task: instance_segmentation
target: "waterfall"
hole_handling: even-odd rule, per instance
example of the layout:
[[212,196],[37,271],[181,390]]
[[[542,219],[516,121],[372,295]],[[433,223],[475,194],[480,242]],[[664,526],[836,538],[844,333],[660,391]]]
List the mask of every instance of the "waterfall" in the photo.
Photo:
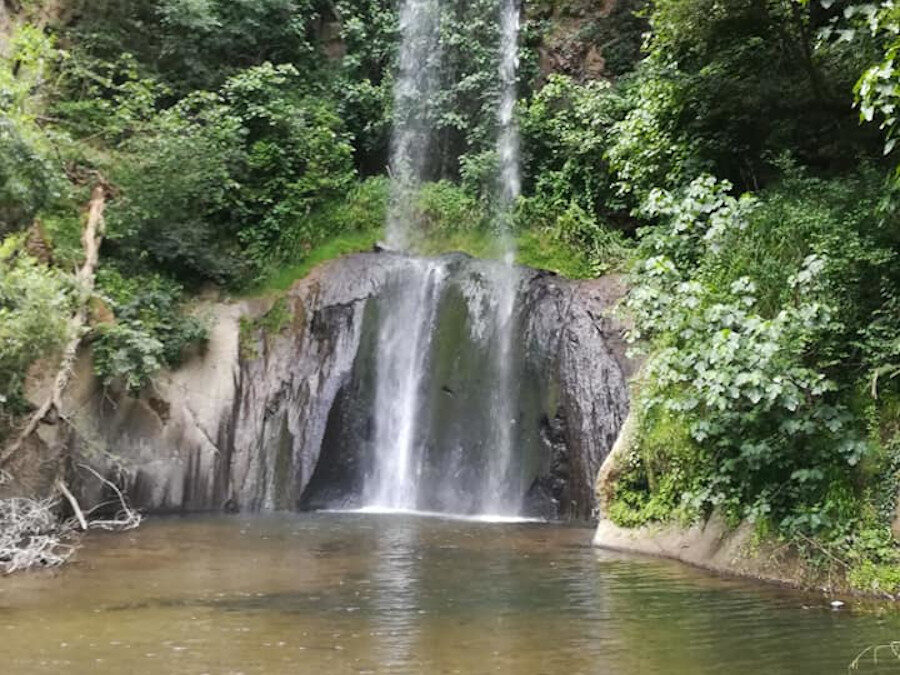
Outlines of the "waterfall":
[[367,488],[367,502],[371,508],[411,510],[417,507],[417,490],[421,459],[417,434],[420,395],[427,367],[438,297],[445,273],[442,262],[411,258],[396,273],[387,311],[380,320],[376,359],[377,376],[374,407],[376,464]]
[[510,211],[521,190],[520,167],[520,143],[518,127],[514,117],[517,92],[519,9],[517,0],[501,0],[501,40],[499,73],[501,85],[501,99],[499,109],[499,131],[497,147],[499,158],[500,192],[500,217],[507,246],[511,249],[512,243],[509,222]]
[[[368,509],[416,509],[420,502],[420,479],[430,429],[419,429],[431,411],[423,410],[422,395],[429,382],[429,357],[436,316],[447,272],[440,263],[409,258],[400,263],[380,315],[376,349],[373,464],[365,482],[364,497]],[[514,205],[520,191],[518,130],[514,120],[519,22],[518,0],[500,0],[499,77],[501,88],[498,116],[497,152],[499,157],[497,219],[496,226],[503,249],[503,262],[493,265],[485,278],[492,297],[491,359],[488,368],[492,379],[488,405],[478,412],[490,426],[482,445],[484,470],[477,483],[463,486],[471,495],[469,508],[496,515],[515,515],[520,511],[523,488],[515,473],[519,387],[516,376],[514,349],[519,274],[514,265],[514,244],[510,223]],[[415,243],[416,223],[415,195],[428,171],[432,133],[430,107],[436,96],[440,75],[439,0],[405,0],[400,15],[401,42],[394,96],[394,129],[391,148],[392,186],[386,232],[388,247],[405,250]]]
[[414,198],[427,170],[432,141],[432,107],[439,85],[441,52],[439,36],[440,0],[403,0],[399,18],[401,38],[394,91],[393,127],[390,158],[391,192],[386,227],[387,245],[392,249],[405,250],[412,244],[415,224]]
[[[416,509],[418,476],[421,459],[417,439],[421,389],[426,366],[435,310],[443,274],[438,263],[410,259],[398,269],[390,301],[381,317],[376,353],[376,394],[374,404],[374,465],[365,487],[367,506],[380,509]],[[394,125],[391,146],[391,192],[386,227],[387,245],[394,249],[405,250],[412,244],[415,222],[414,198],[428,168],[432,132],[430,110],[438,85],[440,58],[439,26],[440,8],[438,0],[405,0],[400,11],[401,41],[394,92]]]
[[515,245],[511,226],[515,202],[520,193],[520,144],[518,128],[514,117],[518,63],[519,8],[516,0],[501,0],[501,31],[499,72],[501,91],[498,120],[499,124],[497,151],[499,162],[499,202],[497,206],[497,228],[503,252],[503,261],[495,279],[497,352],[495,358],[497,385],[494,391],[492,416],[494,420],[491,451],[484,490],[486,501],[485,507],[492,513],[504,514],[517,513],[520,507],[519,492],[511,474],[514,465],[517,418],[516,395],[518,391],[513,360],[513,345],[516,329],[515,312],[518,287],[518,274],[514,265]]

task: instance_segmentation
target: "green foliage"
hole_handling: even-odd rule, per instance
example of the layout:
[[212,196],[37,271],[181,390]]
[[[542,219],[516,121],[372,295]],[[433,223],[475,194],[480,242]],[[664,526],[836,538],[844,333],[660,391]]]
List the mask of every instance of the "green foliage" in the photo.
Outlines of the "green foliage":
[[633,247],[620,231],[614,230],[598,222],[573,201],[565,208],[549,206],[538,197],[522,199],[515,217],[520,229],[520,246],[529,264],[554,270],[570,278],[587,278],[613,272],[622,272],[626,270],[632,255]]
[[263,279],[251,289],[253,293],[263,293],[287,290],[297,280],[304,277],[318,265],[322,263],[348,254],[371,251],[378,241],[381,233],[380,229],[375,229],[337,235],[314,247],[302,256],[301,261],[286,264],[275,268]]
[[333,85],[340,115],[353,139],[357,165],[365,174],[380,173],[385,166],[388,152],[393,96],[393,78],[390,70],[395,57],[397,41],[397,18],[393,5],[385,0],[340,0],[335,4],[341,17],[341,35],[346,51],[341,63],[341,73]]
[[50,138],[36,123],[36,115],[39,108],[39,92],[51,64],[59,56],[52,41],[35,28],[26,25],[12,36],[8,58],[0,59],[0,235],[29,224],[37,213],[59,195],[63,186],[62,172],[52,156],[52,144]]
[[[759,198],[730,196],[729,185],[704,176],[680,193],[653,190],[643,211],[661,224],[643,230],[628,308],[636,326],[630,335],[650,351],[635,404],[642,422],[639,449],[629,461],[612,515],[622,524],[703,516],[717,509],[733,522],[747,518],[792,541],[818,565],[845,559],[852,583],[890,583],[889,576],[877,572],[900,558],[889,531],[897,489],[896,456],[892,434],[871,433],[857,393],[874,364],[884,357],[884,343],[868,335],[898,334],[900,317],[885,318],[900,290],[896,266],[896,233],[861,195],[880,186],[877,176],[865,172],[845,180],[812,179],[795,170],[795,175]],[[883,406],[869,403],[876,418]]]
[[553,75],[522,111],[520,119],[525,151],[524,172],[532,179],[525,184],[526,196],[520,203],[515,217],[520,229],[533,231],[524,242],[529,248],[545,246],[571,257],[570,261],[554,261],[547,255],[543,265],[576,277],[587,277],[624,269],[628,256],[628,244],[622,235],[610,225],[621,226],[621,215],[611,172],[605,156],[612,138],[612,131],[625,113],[623,98],[607,83],[595,81],[580,85],[567,76]]
[[[877,61],[863,72],[855,86],[854,92],[862,121],[872,122],[878,117],[885,136],[884,155],[892,152],[896,144],[900,127],[897,114],[897,105],[900,100],[900,89],[895,61],[900,51],[900,6],[890,0],[881,4],[865,3],[850,6],[845,14],[851,24],[863,22],[877,45],[879,52]],[[839,30],[841,37],[858,32],[851,27],[842,25]]]
[[297,234],[295,224],[305,219],[314,208],[348,188],[353,175],[350,146],[340,129],[340,123],[327,101],[303,93],[299,74],[292,66],[263,65],[234,75],[217,93],[196,92],[156,116],[146,132],[126,142],[125,149],[134,160],[122,163],[114,176],[125,194],[110,213],[110,237],[118,241],[122,255],[146,255],[158,266],[187,281],[210,279],[222,283],[244,282],[257,274],[270,258],[281,256],[287,233]]
[[[748,197],[738,200],[726,195],[727,186],[708,179],[695,180],[682,198],[654,191],[646,208],[650,214],[663,217],[666,224],[643,237],[636,287],[628,303],[637,325],[632,337],[650,339],[655,347],[646,367],[648,385],[638,403],[649,412],[660,410],[688,416],[691,438],[714,449],[715,470],[704,488],[689,497],[701,508],[741,509],[735,516],[752,518],[773,513],[787,528],[797,524],[790,512],[795,504],[815,500],[827,478],[827,466],[858,464],[867,448],[854,430],[849,412],[830,396],[838,386],[804,358],[817,337],[833,327],[835,307],[821,296],[819,282],[828,260],[812,253],[794,267],[788,281],[792,298],[771,315],[759,305],[756,288],[760,280],[740,275],[728,285],[715,284],[721,253],[739,244],[755,204]],[[813,532],[822,524],[815,519],[806,524]]]
[[625,113],[622,99],[608,83],[595,81],[580,85],[566,76],[554,75],[521,111],[520,121],[525,153],[523,171],[530,180],[525,185],[526,192],[539,201],[544,209],[559,213],[573,203],[596,218],[601,219],[610,212],[610,201],[614,194],[611,175],[604,156],[611,139],[611,129]]
[[236,227],[226,215],[232,191],[231,169],[242,160],[242,130],[239,123],[213,95],[197,95],[159,114],[148,133],[129,140],[126,149],[132,159],[114,167],[113,178],[122,190],[122,195],[108,212],[108,238],[117,257],[145,260],[184,279],[193,280],[212,279],[225,284],[246,274],[245,262],[236,256]]
[[611,152],[611,164],[631,166],[622,180],[645,188],[674,186],[663,175],[670,164],[682,182],[697,174],[696,168],[685,172],[684,161],[695,157],[707,169],[744,189],[756,189],[775,177],[769,161],[787,148],[805,164],[831,170],[848,167],[858,155],[873,150],[872,134],[857,124],[848,106],[853,86],[870,51],[869,42],[858,32],[848,41],[816,41],[816,34],[843,10],[844,4],[825,7],[816,3],[772,3],[714,2],[710,0],[663,0],[654,4],[650,18],[652,33],[647,45],[649,56],[642,68],[635,111],[625,129],[627,152]]
[[260,340],[267,342],[274,336],[282,332],[291,322],[294,317],[288,303],[288,298],[284,295],[279,295],[267,312],[257,318],[241,317],[239,328],[239,346],[240,354],[243,359],[252,359],[258,356],[258,345]]
[[268,62],[290,64],[304,71],[315,71],[319,55],[314,42],[312,29],[320,15],[315,3],[304,0],[136,0],[129,2],[114,0],[92,0],[81,19],[69,31],[69,38],[76,44],[82,60],[100,62],[115,62],[122,53],[134,54],[142,76],[162,81],[180,98],[193,90],[216,89],[235,73]]
[[128,392],[137,393],[148,383],[153,374],[165,365],[173,366],[181,362],[188,349],[207,340],[207,329],[203,320],[182,313],[183,288],[177,283],[158,275],[131,276],[126,277],[113,268],[105,267],[98,274],[98,289],[114,314],[114,321],[99,324],[93,342],[94,367],[105,386],[121,380]]
[[449,181],[440,181],[432,183],[427,183],[422,186],[415,200],[415,205],[417,212],[416,223],[420,222],[425,238],[447,232],[483,229],[489,227],[488,216],[480,203],[467,192]]
[[149,382],[151,377],[162,367],[163,344],[139,327],[126,324],[104,324],[98,327],[93,349],[94,370],[106,387],[120,380],[128,393],[137,394]]
[[6,414],[21,412],[26,405],[22,397],[22,385],[26,369],[35,360],[61,347],[67,337],[67,321],[72,304],[71,289],[59,273],[20,253],[10,256],[16,242],[8,238],[0,248],[0,360],[0,409]]
[[617,468],[621,473],[615,484],[615,496],[607,517],[622,527],[635,527],[658,521],[675,521],[687,524],[706,514],[702,506],[687,498],[691,489],[702,486],[704,467],[710,462],[705,448],[691,436],[688,422],[683,415],[657,409],[643,411],[636,444],[622,460]]
[[623,199],[623,206],[634,206],[646,198],[653,188],[677,188],[709,166],[698,157],[695,143],[681,124],[684,109],[685,87],[683,74],[667,63],[659,64],[660,56],[650,57],[643,63],[635,81],[627,84],[624,93],[629,102],[627,114],[609,129],[610,139],[605,156],[615,177],[618,196]]
[[259,279],[249,290],[256,292],[287,289],[295,280],[304,276],[316,265],[344,254],[371,250],[378,241],[386,215],[389,185],[385,177],[372,177],[357,184],[342,198],[332,198],[290,226],[278,244],[279,255],[275,256],[264,269]]

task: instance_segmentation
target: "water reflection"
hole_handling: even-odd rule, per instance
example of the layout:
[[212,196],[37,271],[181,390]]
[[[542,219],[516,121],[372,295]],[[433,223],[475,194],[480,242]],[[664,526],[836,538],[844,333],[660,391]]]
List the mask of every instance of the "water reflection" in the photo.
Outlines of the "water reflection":
[[374,586],[374,603],[369,612],[374,629],[371,634],[377,639],[378,664],[392,672],[405,672],[414,661],[415,648],[418,638],[418,615],[424,613],[419,607],[420,588],[419,581],[420,559],[416,528],[402,526],[384,528],[377,537],[372,582]]
[[[463,673],[675,675],[701,673],[841,673],[860,649],[900,637],[900,618],[894,611],[830,611],[824,599],[711,576],[671,563],[590,550],[588,530],[536,524],[485,524],[396,515],[320,514],[244,520],[220,518],[156,521],[128,536],[92,536],[75,565],[60,572],[0,579],[0,661],[9,673],[108,672],[161,673]],[[885,661],[878,669],[867,663],[859,673],[900,673],[900,662]]]

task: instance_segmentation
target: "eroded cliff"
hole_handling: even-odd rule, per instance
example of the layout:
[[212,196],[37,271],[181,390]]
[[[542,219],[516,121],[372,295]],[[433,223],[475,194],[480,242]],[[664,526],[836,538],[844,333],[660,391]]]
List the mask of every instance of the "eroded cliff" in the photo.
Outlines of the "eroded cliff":
[[[176,371],[164,373],[138,398],[103,389],[92,373],[89,351],[82,354],[66,400],[66,413],[74,433],[63,425],[41,425],[42,447],[31,447],[21,462],[39,455],[52,462],[54,448],[66,450],[116,476],[138,507],[153,511],[184,511],[227,508],[265,510],[359,506],[363,478],[371,467],[373,331],[387,281],[406,264],[402,255],[375,253],[344,257],[319,267],[292,287],[283,299],[217,303],[208,308],[214,322],[207,348]],[[529,514],[589,519],[594,513],[593,481],[627,413],[627,378],[631,369],[620,336],[621,328],[608,311],[625,289],[617,277],[575,283],[537,270],[520,268],[516,342],[518,439],[522,499]],[[454,254],[445,257],[452,276],[440,301],[424,394],[428,419],[422,424],[428,449],[423,480],[424,505],[443,510],[466,510],[465,485],[480,469],[486,426],[497,422],[484,417],[483,403],[492,385],[483,367],[490,341],[479,337],[479,323],[492,308],[483,286],[494,264]],[[13,469],[22,489],[41,491],[42,472]],[[97,502],[96,488],[86,483],[81,490],[86,503]]]

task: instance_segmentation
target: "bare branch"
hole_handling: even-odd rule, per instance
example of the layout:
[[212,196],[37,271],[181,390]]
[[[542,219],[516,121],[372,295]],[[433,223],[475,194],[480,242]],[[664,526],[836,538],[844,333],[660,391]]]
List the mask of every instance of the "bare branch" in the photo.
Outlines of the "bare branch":
[[88,529],[88,524],[77,500],[62,480],[58,480],[56,484],[58,488],[66,498],[70,504],[83,532]]

